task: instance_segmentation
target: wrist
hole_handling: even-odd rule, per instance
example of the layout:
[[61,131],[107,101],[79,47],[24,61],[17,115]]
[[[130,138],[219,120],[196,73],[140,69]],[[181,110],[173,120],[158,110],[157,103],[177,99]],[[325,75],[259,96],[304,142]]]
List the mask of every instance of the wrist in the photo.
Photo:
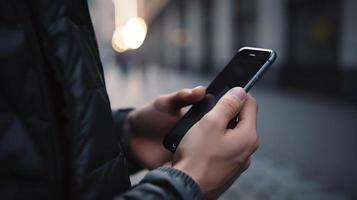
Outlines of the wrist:
[[145,176],[141,182],[142,183],[147,183],[145,182],[154,183],[158,180],[158,184],[162,185],[163,184],[167,186],[168,188],[176,190],[180,195],[179,199],[188,199],[199,200],[203,199],[203,195],[199,187],[195,181],[187,174],[186,173],[171,167],[161,167],[151,171]]
[[206,192],[206,188],[205,186],[203,177],[204,177],[202,172],[204,171],[203,169],[199,169],[199,167],[193,167],[192,162],[190,165],[188,162],[184,161],[181,161],[172,166],[174,168],[180,171],[181,171],[191,177],[196,183],[199,187],[202,192],[204,193]]

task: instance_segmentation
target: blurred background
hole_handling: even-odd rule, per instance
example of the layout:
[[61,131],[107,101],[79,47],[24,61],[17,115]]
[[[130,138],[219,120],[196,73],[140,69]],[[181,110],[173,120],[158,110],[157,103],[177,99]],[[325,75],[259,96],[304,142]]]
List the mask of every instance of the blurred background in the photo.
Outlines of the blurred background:
[[[252,91],[260,106],[258,125],[261,144],[251,166],[220,199],[357,199],[357,30],[357,1],[351,0],[165,0],[115,0],[111,1],[89,0],[92,18],[95,28],[105,72],[107,86],[113,109],[127,107],[137,107],[148,102],[160,94],[174,91],[186,87],[193,87],[199,85],[207,86],[212,79],[225,65],[241,46],[251,46],[274,49],[279,56],[276,62],[256,85]],[[142,172],[132,177],[133,183],[137,183],[146,172]]]

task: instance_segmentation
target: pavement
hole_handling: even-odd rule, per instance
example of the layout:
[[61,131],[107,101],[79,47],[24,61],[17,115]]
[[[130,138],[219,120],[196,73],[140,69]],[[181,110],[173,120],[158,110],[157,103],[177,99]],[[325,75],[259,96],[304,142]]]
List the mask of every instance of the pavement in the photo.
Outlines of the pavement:
[[[354,105],[341,101],[336,98],[276,88],[268,87],[258,83],[251,92],[257,99],[259,104],[258,127],[261,144],[259,150],[253,158],[250,167],[219,199],[236,199],[249,200],[253,199],[316,200],[332,200],[357,199],[355,188],[357,184],[357,158],[355,154],[357,150],[357,109]],[[200,85],[207,86],[212,77],[200,76],[196,74],[179,72],[151,64],[141,68],[131,68],[123,70],[114,63],[105,63],[105,75],[107,88],[113,109],[129,107],[137,107],[146,103],[161,94],[171,92],[183,88],[188,88]],[[132,183],[138,183],[147,171],[143,171],[131,177]]]

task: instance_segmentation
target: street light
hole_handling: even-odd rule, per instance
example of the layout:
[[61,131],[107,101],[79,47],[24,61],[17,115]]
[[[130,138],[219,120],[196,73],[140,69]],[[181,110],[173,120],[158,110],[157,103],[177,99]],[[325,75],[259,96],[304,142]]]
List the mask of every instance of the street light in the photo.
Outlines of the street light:
[[147,31],[147,26],[145,20],[137,16],[137,0],[113,0],[115,8],[115,22],[116,26],[115,30],[113,34],[112,43],[113,48],[118,52],[123,52],[130,49],[138,49],[143,43],[145,39]]

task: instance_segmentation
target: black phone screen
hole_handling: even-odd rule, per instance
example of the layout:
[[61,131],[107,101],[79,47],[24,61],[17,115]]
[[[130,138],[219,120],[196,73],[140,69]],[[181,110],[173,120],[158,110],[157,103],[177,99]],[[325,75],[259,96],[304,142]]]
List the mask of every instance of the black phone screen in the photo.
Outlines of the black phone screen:
[[234,57],[212,82],[208,87],[206,93],[221,97],[223,94],[231,88],[239,86],[244,88],[246,85],[252,78],[269,59],[271,54],[268,52],[259,52],[251,50],[244,50],[238,53]]
[[220,98],[229,90],[234,87],[240,86],[241,87],[245,87],[254,76],[270,58],[271,54],[270,52],[266,51],[246,50],[242,50],[234,56],[232,60],[228,64],[219,74],[206,89],[206,95],[203,100],[193,105],[187,113],[180,120],[176,125],[171,132],[165,139],[163,145],[169,150],[173,152],[175,151],[177,146],[181,140],[188,130],[208,112],[212,109]]

